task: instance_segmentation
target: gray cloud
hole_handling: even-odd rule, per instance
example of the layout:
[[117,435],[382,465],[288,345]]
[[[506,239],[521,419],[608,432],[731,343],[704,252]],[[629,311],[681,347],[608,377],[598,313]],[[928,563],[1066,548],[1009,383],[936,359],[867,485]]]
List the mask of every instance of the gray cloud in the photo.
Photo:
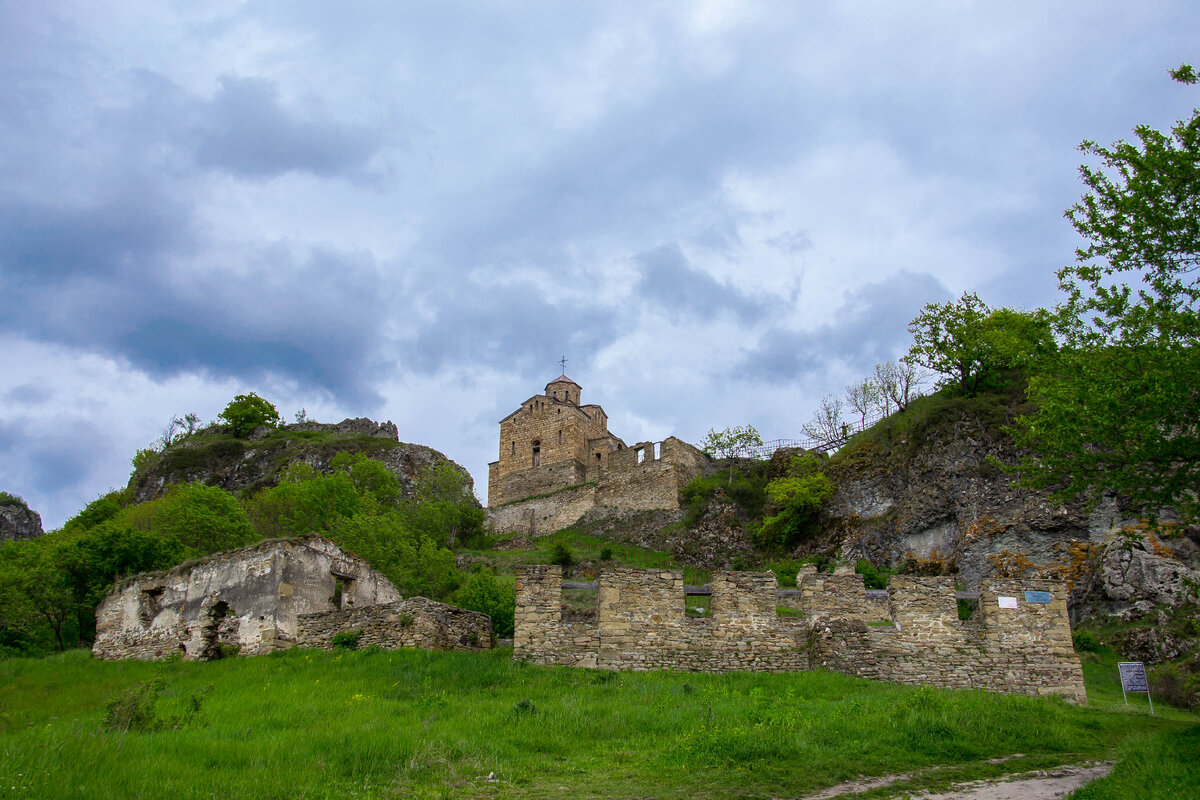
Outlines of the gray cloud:
[[438,294],[424,294],[416,305],[434,315],[402,348],[400,366],[424,373],[432,373],[446,367],[485,365],[507,371],[532,369],[539,372],[561,352],[569,350],[574,358],[589,358],[614,338],[623,320],[612,310],[567,298],[556,301],[546,297],[532,284],[518,283],[513,285],[485,289],[464,284],[459,292],[445,285]]
[[55,427],[48,429],[31,425],[22,420],[0,420],[0,459],[5,467],[0,474],[7,482],[6,490],[22,495],[35,510],[46,511],[38,504],[63,493],[71,493],[91,477],[94,467],[102,461],[102,454],[108,438],[102,426],[90,420],[75,418],[62,420]]
[[305,171],[325,177],[347,174],[361,169],[380,145],[376,137],[362,130],[355,130],[328,117],[304,118],[285,109],[280,105],[278,87],[264,78],[224,76],[212,100],[196,110],[199,130],[196,157],[199,165],[224,169],[238,176],[258,179],[274,177],[293,171]]
[[[357,416],[381,405],[381,386],[433,385],[444,375],[530,375],[534,391],[561,352],[585,362],[604,355],[634,387],[644,369],[679,369],[699,390],[671,411],[682,427],[703,431],[750,403],[800,403],[841,387],[819,385],[831,362],[861,371],[903,349],[907,323],[921,305],[974,287],[990,302],[1026,306],[1054,301],[1052,270],[1069,261],[1073,238],[1060,213],[1079,196],[1076,143],[1084,137],[1111,142],[1142,121],[1162,128],[1194,107],[1194,90],[1167,82],[1162,70],[1195,55],[1200,11],[1184,0],[1092,3],[1087,9],[1026,3],[1013,8],[974,4],[928,11],[852,5],[572,3],[525,14],[512,6],[381,4],[352,13],[323,1],[189,8],[186,18],[131,3],[99,11],[77,0],[0,7],[0,330],[13,339],[54,343],[65,359],[100,353],[161,387],[187,375],[254,383],[268,376]],[[49,441],[20,443],[45,455],[29,469],[44,483],[89,480],[86,457],[72,469],[65,449]],[[21,364],[7,363],[4,397],[57,417],[69,391],[39,398]],[[752,343],[732,383],[691,362],[731,341]],[[805,286],[807,307],[842,306],[832,323],[803,331],[788,306],[792,286]],[[734,285],[699,268],[715,262],[738,274]],[[877,277],[843,295],[837,287],[857,273]],[[720,318],[722,343],[696,321]],[[631,414],[643,417],[648,391],[629,401]],[[473,390],[489,399],[498,389],[490,382]]]
[[727,313],[745,322],[751,322],[768,312],[776,304],[771,298],[754,298],[692,266],[678,245],[665,245],[638,255],[636,260],[641,270],[640,280],[635,293],[648,306],[664,312],[671,317],[693,317],[710,318]]
[[865,375],[878,363],[898,357],[908,323],[925,303],[943,301],[950,298],[948,290],[929,274],[902,271],[882,281],[864,285],[849,292],[835,315],[836,321],[806,332],[778,328],[768,331],[755,349],[748,352],[738,369],[740,376],[774,383],[810,380],[821,375],[832,361],[842,361]]

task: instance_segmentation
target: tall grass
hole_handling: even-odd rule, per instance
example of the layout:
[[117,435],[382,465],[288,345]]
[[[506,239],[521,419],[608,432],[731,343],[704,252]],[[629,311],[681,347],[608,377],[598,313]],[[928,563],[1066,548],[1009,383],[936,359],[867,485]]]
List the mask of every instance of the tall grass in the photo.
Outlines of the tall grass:
[[[882,774],[944,764],[964,764],[968,775],[988,759],[1018,752],[1046,764],[1098,756],[1132,735],[1182,728],[1181,722],[1073,707],[1056,700],[901,687],[827,673],[753,674],[618,673],[513,664],[506,649],[487,654],[367,651],[335,653],[296,650],[274,656],[198,663],[96,662],[79,653],[43,660],[0,662],[0,783],[12,796],[68,798],[201,798],[250,795],[262,798],[397,797],[611,797],[641,796],[698,798],[795,795],[863,774]],[[107,730],[102,723],[105,705],[129,688],[158,677],[165,688],[154,711],[166,725],[160,729]],[[193,717],[181,712],[196,696],[204,699]]]

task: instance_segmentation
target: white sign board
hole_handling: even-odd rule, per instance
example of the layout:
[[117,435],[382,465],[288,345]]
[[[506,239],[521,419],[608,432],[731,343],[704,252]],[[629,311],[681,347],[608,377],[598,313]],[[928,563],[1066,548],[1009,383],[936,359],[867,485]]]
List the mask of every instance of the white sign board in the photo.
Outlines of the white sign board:
[[999,608],[1012,609],[1018,609],[1018,601],[1016,597],[1006,596],[999,596],[997,599]]

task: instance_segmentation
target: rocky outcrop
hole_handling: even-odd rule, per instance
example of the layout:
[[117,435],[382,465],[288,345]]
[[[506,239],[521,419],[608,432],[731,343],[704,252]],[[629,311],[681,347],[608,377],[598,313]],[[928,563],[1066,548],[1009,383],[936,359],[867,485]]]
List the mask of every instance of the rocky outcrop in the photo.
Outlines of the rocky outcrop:
[[740,559],[750,564],[754,559],[754,550],[743,527],[744,521],[735,505],[715,498],[709,505],[696,525],[690,529],[678,524],[684,513],[676,510],[632,511],[603,507],[593,508],[576,523],[576,527],[592,535],[649,549],[670,552],[678,564],[706,568],[731,568]]
[[31,509],[19,498],[0,491],[0,541],[32,539],[42,535],[43,531],[40,515]]
[[[1137,619],[1158,605],[1177,606],[1189,598],[1188,582],[1200,580],[1200,549],[1195,528],[1172,528],[1169,536],[1152,534],[1143,521],[1124,513],[1117,499],[1109,496],[1091,510],[1083,502],[1055,503],[1048,492],[1012,487],[1013,476],[998,468],[997,463],[1016,463],[1017,453],[995,419],[963,410],[965,406],[934,420],[925,420],[919,431],[897,425],[892,431],[867,432],[832,459],[826,470],[837,490],[825,508],[824,535],[836,534],[842,556],[852,560],[865,556],[878,566],[933,559],[953,564],[968,587],[994,575],[1037,574],[1065,579],[1073,586],[1072,611],[1087,604],[1096,613]],[[1016,410],[1003,408],[1010,421]]]
[[1155,627],[1151,628],[1136,628],[1121,632],[1117,638],[1121,654],[1126,660],[1139,661],[1152,665],[1178,658],[1192,652],[1195,646],[1195,640],[1189,640],[1171,629]]
[[439,464],[449,464],[457,471],[466,492],[473,496],[473,480],[467,471],[441,453],[426,446],[400,442],[396,425],[392,422],[378,423],[366,418],[356,418],[333,424],[307,422],[275,428],[260,427],[244,440],[234,437],[224,427],[212,426],[182,439],[163,450],[152,462],[132,475],[129,485],[132,502],[140,503],[162,496],[169,485],[199,481],[236,494],[247,494],[276,484],[282,471],[291,464],[303,463],[320,472],[331,472],[334,457],[341,452],[361,452],[384,463],[397,477],[406,494],[412,494],[417,477],[425,470]]

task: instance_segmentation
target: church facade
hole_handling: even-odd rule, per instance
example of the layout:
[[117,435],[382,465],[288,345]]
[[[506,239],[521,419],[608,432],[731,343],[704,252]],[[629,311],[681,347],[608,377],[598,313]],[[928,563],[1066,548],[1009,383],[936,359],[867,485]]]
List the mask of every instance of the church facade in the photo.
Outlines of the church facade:
[[489,465],[488,497],[489,515],[493,528],[516,530],[536,535],[552,532],[573,522],[584,511],[596,505],[633,510],[678,509],[678,491],[702,471],[709,458],[696,448],[672,436],[661,442],[640,442],[630,446],[608,429],[608,416],[599,404],[583,404],[581,386],[564,374],[546,385],[544,394],[533,395],[500,422],[499,459]]

